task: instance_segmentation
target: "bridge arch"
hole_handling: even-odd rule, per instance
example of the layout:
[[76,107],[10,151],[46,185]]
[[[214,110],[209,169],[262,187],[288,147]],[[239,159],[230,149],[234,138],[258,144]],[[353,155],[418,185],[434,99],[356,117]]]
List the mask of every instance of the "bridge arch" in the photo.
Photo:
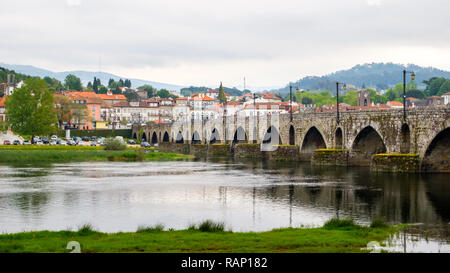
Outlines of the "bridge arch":
[[353,143],[352,148],[352,152],[357,154],[363,158],[361,159],[371,160],[372,155],[380,153],[386,153],[387,149],[381,136],[372,126],[367,126],[360,131],[356,137]]
[[314,126],[312,126],[307,132],[304,138],[302,143],[301,152],[308,153],[312,153],[314,150],[319,149],[326,148],[326,143],[320,131]]
[[216,129],[218,128],[214,128],[211,133],[210,142],[210,144],[214,144],[219,142],[221,141],[220,136],[220,134],[218,130]]
[[183,136],[182,131],[179,131],[176,137],[176,138],[175,142],[179,144],[182,143],[184,143],[184,139]]
[[158,143],[158,139],[156,131],[154,131],[152,135],[151,142],[153,144]]
[[400,144],[400,153],[405,154],[409,154],[410,152],[411,141],[410,140],[410,130],[409,126],[405,123],[401,126],[400,135],[401,133]]
[[141,141],[147,141],[147,137],[145,132],[143,132],[141,139]]
[[295,129],[293,125],[291,125],[289,129],[289,145],[295,145]]
[[280,134],[278,130],[272,124],[267,130],[265,134],[262,142],[264,144],[281,145],[282,143]]
[[341,128],[339,127],[338,127],[335,132],[335,145],[336,149],[342,149],[343,147],[343,133]]
[[168,133],[166,130],[165,133],[164,133],[162,142],[167,142],[165,143],[170,142],[170,138]]
[[428,172],[450,172],[450,127],[447,128],[438,133],[433,139],[428,146],[423,158],[421,166],[422,170]]
[[197,131],[193,131],[195,132],[193,133],[191,143],[194,144],[201,144],[202,142],[202,141],[198,132]]
[[233,145],[239,143],[246,143],[247,141],[247,135],[245,131],[242,127],[243,126],[239,126],[236,130],[234,134],[233,141]]

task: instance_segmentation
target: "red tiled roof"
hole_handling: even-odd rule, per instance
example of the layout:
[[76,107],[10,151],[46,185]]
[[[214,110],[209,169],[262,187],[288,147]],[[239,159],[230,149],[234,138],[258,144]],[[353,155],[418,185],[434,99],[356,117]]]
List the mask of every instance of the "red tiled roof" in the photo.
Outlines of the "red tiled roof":
[[5,95],[1,98],[0,99],[0,107],[5,107],[5,101],[7,96]]
[[396,101],[388,101],[387,104],[391,106],[402,106],[404,105],[400,102]]
[[105,100],[126,100],[126,98],[124,95],[120,94],[115,94],[111,95],[105,94],[97,94],[94,92],[73,91],[72,91],[68,93],[67,92],[67,96],[76,96],[74,95],[90,98],[97,98]]

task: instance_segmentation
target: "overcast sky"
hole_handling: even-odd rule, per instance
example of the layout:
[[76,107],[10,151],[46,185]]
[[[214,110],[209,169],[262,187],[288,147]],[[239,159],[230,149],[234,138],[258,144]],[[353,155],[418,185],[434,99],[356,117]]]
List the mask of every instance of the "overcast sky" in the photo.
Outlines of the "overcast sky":
[[216,86],[222,80],[226,86],[242,87],[244,75],[249,86],[281,86],[307,75],[321,75],[351,67],[356,64],[370,62],[381,62],[410,63],[450,70],[450,1],[445,0],[222,0],[64,0],[0,0],[0,62],[15,64],[28,64],[55,71],[76,70],[105,71],[128,77],[184,85],[205,85]]

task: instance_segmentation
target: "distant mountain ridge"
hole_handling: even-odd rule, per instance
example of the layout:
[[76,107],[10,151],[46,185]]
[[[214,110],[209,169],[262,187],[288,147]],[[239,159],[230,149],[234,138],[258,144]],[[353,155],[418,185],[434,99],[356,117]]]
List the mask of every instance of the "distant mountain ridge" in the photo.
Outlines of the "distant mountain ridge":
[[[43,69],[29,65],[15,65],[0,63],[0,66],[19,73],[34,76],[44,77],[47,76],[58,79],[59,81],[63,82],[68,74],[72,74],[80,78],[85,87],[89,81],[93,81],[94,77],[99,78],[102,84],[107,85],[109,80],[111,78],[117,81],[120,79],[126,79],[126,77],[118,76],[110,73],[102,72],[76,71],[54,72],[49,70]],[[180,91],[183,86],[150,81],[138,79],[128,79],[131,81],[133,89],[143,85],[148,84],[158,89],[163,89]]]
[[[348,84],[352,84],[360,88],[364,86],[367,87],[377,87],[381,89],[386,89],[404,81],[402,71],[405,69],[409,71],[414,71],[416,76],[416,82],[420,87],[424,87],[423,80],[427,80],[433,77],[439,77],[450,78],[450,72],[431,67],[422,67],[417,65],[411,64],[406,65],[390,63],[365,63],[367,64],[357,65],[347,70],[342,70],[323,76],[308,76],[292,83],[293,89],[297,88],[308,90],[330,90],[334,95],[335,91],[336,81],[342,82]],[[289,83],[286,87],[278,89],[272,90],[272,92],[285,94],[289,92]],[[408,76],[407,81],[409,82],[410,78]]]

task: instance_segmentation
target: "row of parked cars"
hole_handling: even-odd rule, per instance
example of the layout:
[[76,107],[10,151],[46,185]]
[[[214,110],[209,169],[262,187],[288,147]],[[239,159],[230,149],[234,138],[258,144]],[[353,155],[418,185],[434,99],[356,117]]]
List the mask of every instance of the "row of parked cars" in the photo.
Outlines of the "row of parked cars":
[[88,145],[92,146],[103,145],[104,138],[102,137],[97,138],[96,136],[90,137],[74,137],[74,136],[69,139],[65,140],[63,139],[59,139],[55,134],[50,137],[35,137],[31,140],[33,141],[25,140],[21,143],[21,140],[15,140],[12,142],[6,139],[3,144],[6,145],[29,145],[33,144],[38,145],[63,145],[61,146],[70,145],[72,146],[77,145],[86,145],[86,141],[90,143]]

